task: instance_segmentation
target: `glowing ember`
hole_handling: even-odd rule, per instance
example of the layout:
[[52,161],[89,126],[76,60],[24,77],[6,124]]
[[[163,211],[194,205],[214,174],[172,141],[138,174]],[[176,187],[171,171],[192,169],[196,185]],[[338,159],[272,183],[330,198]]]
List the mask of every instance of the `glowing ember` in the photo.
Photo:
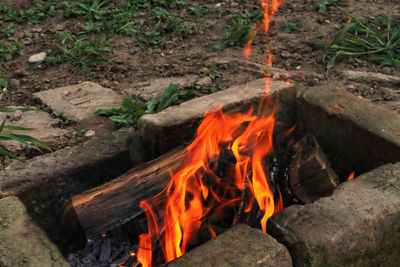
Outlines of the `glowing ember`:
[[347,179],[347,180],[351,180],[354,179],[355,175],[355,174],[354,170],[349,176]]
[[[265,233],[268,218],[283,208],[281,195],[278,190],[279,201],[275,202],[274,193],[269,184],[268,166],[266,166],[266,157],[274,152],[272,138],[275,122],[274,112],[270,104],[269,93],[272,80],[266,77],[265,90],[265,96],[261,99],[258,111],[255,116],[252,108],[245,114],[240,113],[224,114],[221,107],[210,113],[206,113],[203,121],[196,132],[195,140],[187,147],[182,155],[185,159],[183,165],[178,171],[171,173],[171,180],[168,186],[159,194],[152,199],[141,202],[140,207],[145,210],[148,224],[148,233],[139,236],[139,248],[137,252],[138,261],[145,267],[152,265],[152,258],[153,246],[158,242],[161,246],[166,262],[172,261],[185,253],[189,246],[196,244],[199,231],[206,232],[210,239],[216,236],[211,222],[221,217],[224,209],[231,208],[236,212],[241,209],[244,213],[249,213],[256,204],[262,213],[260,221],[261,227]],[[256,32],[263,28],[267,31],[272,17],[281,3],[275,0],[262,0],[262,6],[264,10],[264,23],[254,28],[249,42],[244,49],[245,55],[249,56],[251,51],[250,47]],[[235,159],[228,175],[221,176],[216,172],[218,160],[225,153],[232,155]],[[162,203],[161,199],[166,199],[161,208],[153,203]],[[273,57],[269,55],[267,64],[271,66]],[[238,219],[236,213],[233,223]]]

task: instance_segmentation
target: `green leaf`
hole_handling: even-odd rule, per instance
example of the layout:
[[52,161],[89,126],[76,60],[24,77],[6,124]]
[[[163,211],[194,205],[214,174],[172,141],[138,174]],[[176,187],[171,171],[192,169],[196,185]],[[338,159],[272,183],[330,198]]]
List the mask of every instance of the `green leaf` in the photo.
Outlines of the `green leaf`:
[[51,151],[51,149],[43,142],[33,137],[26,135],[10,133],[1,133],[0,136],[1,139],[15,140],[15,141],[19,142],[28,146],[36,149],[40,151],[40,149],[36,146],[40,146],[48,150],[49,151]]
[[40,109],[32,108],[14,108],[4,107],[0,107],[0,112],[14,112],[19,110],[23,112],[32,111],[41,111]]
[[17,160],[22,161],[22,160],[6,150],[1,146],[0,147],[0,154],[4,156],[8,156],[9,157]]
[[[34,130],[33,128],[29,128],[23,127],[12,125],[4,125],[4,129],[13,130],[18,130],[23,131],[30,130]],[[1,129],[0,131],[1,133]]]

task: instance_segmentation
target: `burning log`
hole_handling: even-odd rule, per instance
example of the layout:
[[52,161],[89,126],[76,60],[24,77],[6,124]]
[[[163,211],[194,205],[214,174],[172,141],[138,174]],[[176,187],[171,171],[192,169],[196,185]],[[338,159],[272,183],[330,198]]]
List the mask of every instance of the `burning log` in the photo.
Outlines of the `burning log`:
[[289,187],[297,199],[305,203],[310,203],[323,196],[330,194],[339,183],[339,178],[335,172],[331,168],[327,158],[321,149],[316,140],[311,134],[307,134],[298,142],[293,146],[294,152],[289,167],[286,178]]
[[140,201],[152,197],[162,191],[166,186],[170,179],[169,170],[175,170],[182,163],[184,159],[181,155],[184,149],[183,147],[179,147],[156,159],[135,167],[116,179],[95,188],[71,197],[64,205],[63,211],[60,217],[60,223],[62,228],[68,231],[69,235],[74,235],[80,237],[84,234],[86,238],[97,236],[125,223],[144,213],[139,206]]

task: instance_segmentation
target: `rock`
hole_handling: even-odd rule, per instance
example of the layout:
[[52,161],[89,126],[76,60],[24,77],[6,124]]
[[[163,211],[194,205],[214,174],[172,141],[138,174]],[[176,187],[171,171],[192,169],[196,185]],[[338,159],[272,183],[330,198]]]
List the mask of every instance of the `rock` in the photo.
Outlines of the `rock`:
[[198,76],[194,75],[187,75],[180,77],[175,77],[163,78],[155,79],[149,82],[140,83],[135,85],[130,88],[126,89],[125,90],[124,94],[128,95],[128,96],[138,100],[145,101],[158,97],[164,94],[165,90],[171,83],[175,84],[179,84],[183,87],[189,83],[196,82]]
[[377,83],[388,86],[396,86],[396,87],[400,86],[400,77],[390,75],[386,75],[381,73],[368,72],[356,71],[352,71],[348,70],[346,71],[342,71],[341,74],[346,78],[352,81],[366,83],[366,84]]
[[[259,79],[242,85],[238,85],[222,91],[190,100],[179,105],[170,107],[157,114],[150,114],[142,116],[138,121],[138,126],[139,134],[147,138],[157,155],[161,152],[166,152],[192,138],[206,111],[212,111],[216,109],[222,104],[225,111],[245,111],[252,105],[256,105],[264,93],[264,79]],[[294,106],[296,90],[293,86],[286,83],[277,81],[272,84],[271,93],[280,92],[278,96],[273,94],[273,97],[279,97],[280,105],[281,109],[277,114],[280,120],[282,128],[286,127],[291,128],[293,121],[288,122],[292,117]]]
[[96,134],[97,133],[93,130],[89,130],[85,132],[84,136],[89,138],[95,136]]
[[86,119],[96,120],[96,116],[94,112],[101,108],[104,109],[119,108],[122,104],[122,97],[110,89],[103,87],[96,83],[90,82],[84,82],[80,84],[52,89],[33,94],[44,103],[53,109],[63,113],[63,116],[67,119],[80,122]]
[[[70,133],[70,130],[53,127],[53,125],[59,122],[59,119],[53,118],[46,112],[40,111],[30,111],[26,112],[16,111],[17,112],[4,113],[0,113],[0,121],[2,121],[6,118],[12,118],[6,123],[8,124],[33,129],[28,131],[12,131],[13,133],[29,135],[46,143],[50,144],[53,142],[55,142],[62,137]],[[26,146],[18,142],[14,141],[9,141],[2,143],[13,153],[25,148]]]
[[19,87],[20,85],[20,81],[16,79],[10,79],[9,84],[11,88],[15,89]]
[[201,78],[196,82],[198,85],[206,87],[207,86],[211,86],[213,84],[212,80],[209,76],[205,76]]
[[335,190],[332,196],[320,199],[313,203],[302,206],[290,206],[269,219],[267,229],[269,233],[288,248],[294,262],[294,266],[397,266],[400,261],[400,256],[398,252],[400,247],[400,162],[380,167],[344,183]]
[[47,53],[46,52],[43,52],[39,53],[32,55],[28,58],[28,62],[31,63],[36,63],[41,61],[45,59],[47,55]]
[[381,68],[380,71],[381,73],[387,75],[391,75],[393,72],[394,71],[393,68],[386,66],[385,66]]
[[394,112],[380,106],[378,106],[365,99],[356,96],[346,91],[326,86],[309,87],[303,91],[297,101],[297,109],[296,113],[299,121],[298,125],[303,131],[312,133],[316,138],[322,149],[328,156],[332,166],[336,173],[343,179],[353,171],[357,173],[363,173],[380,166],[388,163],[392,163],[400,161],[400,116]]
[[292,261],[286,248],[270,236],[257,229],[255,229],[243,224],[238,224],[215,238],[202,245],[195,248],[184,255],[168,264],[169,267],[188,266],[202,266],[206,267],[217,266],[222,267],[235,266],[239,267],[256,266],[278,266],[287,267],[292,266]]
[[28,214],[24,204],[16,197],[7,197],[0,200],[0,266],[8,267],[21,266],[39,266],[43,267],[64,266],[69,266],[56,246],[51,242],[43,231],[36,225]]

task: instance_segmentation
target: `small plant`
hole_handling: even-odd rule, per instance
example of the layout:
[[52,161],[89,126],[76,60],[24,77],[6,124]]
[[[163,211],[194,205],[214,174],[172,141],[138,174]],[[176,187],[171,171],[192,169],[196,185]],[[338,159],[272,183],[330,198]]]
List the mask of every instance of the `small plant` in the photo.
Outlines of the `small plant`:
[[167,89],[166,87],[164,94],[156,98],[151,99],[144,104],[146,105],[141,105],[132,99],[126,97],[123,101],[123,107],[116,109],[100,109],[95,112],[95,115],[106,116],[114,122],[114,127],[117,128],[123,126],[127,126],[131,127],[136,125],[137,121],[142,115],[147,114],[151,114],[160,112],[166,108],[172,105],[180,98],[185,99],[194,93],[190,90],[183,92],[179,90],[180,84],[171,84]]
[[229,47],[237,46],[241,47],[245,45],[248,41],[250,36],[250,33],[253,27],[255,22],[259,21],[262,17],[262,13],[258,12],[253,12],[246,14],[235,14],[231,15],[231,25],[224,24],[222,28],[227,34],[225,38],[218,42],[214,43],[213,48],[215,51],[219,51]]
[[154,45],[158,45],[158,44],[162,43],[162,37],[160,33],[156,31],[152,31],[150,32],[145,32],[145,34],[147,38],[150,42],[150,43]]
[[202,76],[200,77],[209,76],[213,82],[216,78],[222,77],[221,73],[217,70],[216,66],[212,65],[213,66],[209,66],[209,71],[207,72],[203,72],[199,75]]
[[283,28],[283,32],[286,33],[291,33],[298,30],[298,25],[296,23],[292,22],[286,22],[285,24],[284,22]]
[[[7,80],[4,79],[5,75],[5,73],[1,71],[0,72],[0,89],[8,86],[8,84]],[[2,97],[2,93],[0,96]]]
[[24,21],[29,21],[35,24],[42,23],[44,18],[48,17],[52,17],[56,15],[56,11],[58,7],[57,1],[52,1],[34,0],[33,6],[28,9],[24,9],[14,10],[9,6],[5,5],[0,5],[0,20],[9,21],[13,21],[19,23],[26,22]]
[[12,59],[17,55],[23,55],[25,46],[22,44],[14,43],[10,45],[5,44],[4,42],[0,41],[0,62],[4,62],[8,61]]
[[[82,67],[85,72],[89,74],[89,67],[103,63],[108,61],[107,53],[115,49],[116,48],[106,43],[107,39],[102,41],[100,34],[95,40],[91,40],[88,35],[84,34],[74,36],[66,32],[62,32],[58,39],[60,39],[61,43],[57,45],[58,49],[49,54],[49,56],[43,61],[48,64],[57,64],[65,62],[69,62],[71,65],[76,66]],[[43,62],[39,62],[35,65],[41,64]]]
[[327,11],[327,10],[329,6],[333,6],[337,5],[342,1],[340,0],[328,0],[326,1],[318,1],[318,2],[314,4],[313,8],[314,10]]
[[[11,140],[16,141],[27,146],[36,150],[41,151],[40,147],[50,151],[52,150],[43,142],[31,136],[22,134],[16,134],[11,131],[26,131],[33,130],[32,128],[28,128],[7,124],[6,125],[7,117],[2,122],[0,126],[0,155],[9,157],[14,159],[21,160],[16,156],[7,150],[2,143],[3,141],[7,141]],[[37,109],[29,108],[14,108],[0,107],[0,112],[14,112],[18,111],[22,112],[31,111],[38,111]],[[3,94],[0,94],[0,101],[3,96]]]
[[10,37],[14,36],[15,32],[16,32],[17,26],[16,24],[12,24],[8,26],[7,27],[4,31],[2,30],[0,30],[0,38],[6,37]]
[[313,42],[310,44],[314,44],[324,48],[325,52],[323,57],[324,61],[327,55],[333,52],[334,54],[326,64],[327,72],[333,67],[335,61],[344,56],[364,56],[370,61],[377,63],[381,66],[388,65],[400,67],[400,24],[394,25],[391,20],[392,10],[386,15],[381,14],[377,16],[370,22],[361,17],[351,16],[351,22],[339,29],[339,30],[331,42]]
[[109,5],[112,0],[95,0],[91,1],[64,1],[64,9],[63,13],[64,17],[78,16],[82,16],[91,21],[97,20],[97,21],[106,19],[104,18],[111,13],[112,5]]

